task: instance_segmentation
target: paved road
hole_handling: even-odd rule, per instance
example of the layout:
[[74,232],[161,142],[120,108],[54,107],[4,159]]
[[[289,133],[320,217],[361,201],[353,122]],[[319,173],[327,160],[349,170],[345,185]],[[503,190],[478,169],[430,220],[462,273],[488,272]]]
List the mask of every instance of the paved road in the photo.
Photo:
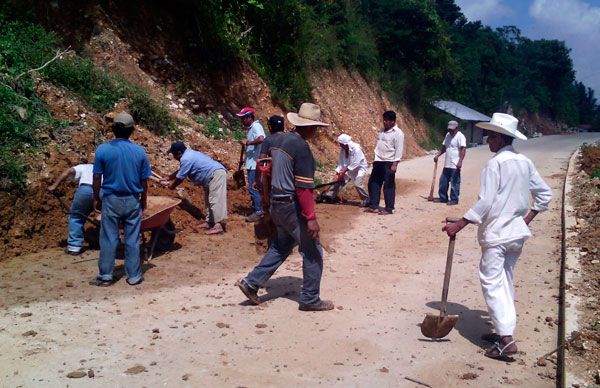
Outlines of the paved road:
[[[578,145],[599,138],[595,134],[545,137],[515,144],[518,149],[533,159],[542,175],[553,188],[555,195],[551,210],[538,216],[532,227],[535,236],[528,242],[516,272],[519,321],[516,335],[522,352],[511,365],[483,357],[479,335],[490,330],[477,276],[479,253],[474,226],[465,230],[458,236],[449,299],[449,313],[461,315],[456,327],[444,341],[433,342],[421,337],[419,325],[427,312],[435,312],[441,291],[447,239],[440,230],[445,216],[461,216],[477,198],[479,171],[491,154],[485,145],[468,150],[463,173],[461,204],[451,207],[426,201],[433,165],[431,156],[403,162],[399,167],[397,209],[393,216],[378,216],[357,211],[354,219],[339,219],[341,231],[330,243],[336,251],[326,255],[322,295],[335,301],[339,309],[323,313],[301,313],[295,301],[302,277],[300,258],[295,254],[268,284],[269,301],[258,307],[247,305],[233,283],[249,268],[234,268],[217,282],[182,286],[156,291],[123,289],[123,293],[76,288],[80,299],[62,298],[62,291],[48,302],[13,304],[0,311],[0,380],[3,386],[51,386],[80,385],[84,380],[67,380],[65,374],[78,368],[95,370],[95,378],[84,377],[87,386],[333,386],[418,386],[406,377],[437,387],[462,385],[499,386],[507,383],[519,386],[554,386],[554,366],[535,367],[536,358],[555,347],[557,327],[545,319],[557,320],[560,228],[560,193],[568,158]],[[22,261],[16,259],[2,263],[17,279]],[[1,288],[18,301],[21,286]],[[140,364],[146,370],[138,374],[127,374],[123,371]],[[192,258],[201,247],[188,247],[187,256]],[[40,335],[23,337],[28,329],[34,329]],[[55,250],[43,254],[61,261]],[[92,261],[84,271],[94,271]],[[179,250],[178,259],[187,253]],[[66,276],[66,288],[72,279]],[[41,268],[40,277],[48,276]]]

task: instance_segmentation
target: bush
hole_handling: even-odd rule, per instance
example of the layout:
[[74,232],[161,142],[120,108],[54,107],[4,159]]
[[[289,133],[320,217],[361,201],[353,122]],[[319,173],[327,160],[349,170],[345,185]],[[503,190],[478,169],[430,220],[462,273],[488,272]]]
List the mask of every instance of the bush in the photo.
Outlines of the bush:
[[211,112],[210,114],[204,115],[199,115],[194,117],[194,121],[202,125],[202,131],[204,135],[211,138],[223,140],[223,139],[232,138],[238,141],[246,138],[245,132],[240,123],[236,121],[232,124],[232,128],[228,128],[226,124],[222,122],[217,113]]

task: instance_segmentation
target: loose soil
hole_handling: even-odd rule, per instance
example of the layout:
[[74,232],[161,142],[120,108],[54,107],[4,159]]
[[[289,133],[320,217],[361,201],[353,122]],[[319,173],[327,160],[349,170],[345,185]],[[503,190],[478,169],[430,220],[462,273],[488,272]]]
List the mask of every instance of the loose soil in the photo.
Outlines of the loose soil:
[[589,384],[600,384],[600,377],[598,367],[600,363],[600,219],[600,178],[590,178],[593,171],[600,169],[600,143],[582,147],[579,161],[579,172],[574,179],[571,197],[576,213],[577,223],[575,227],[577,234],[575,241],[568,241],[569,245],[578,247],[582,253],[580,260],[581,271],[579,281],[569,292],[581,298],[580,315],[579,323],[581,330],[576,333],[566,333],[572,339],[567,349],[570,358],[574,359],[573,370]]

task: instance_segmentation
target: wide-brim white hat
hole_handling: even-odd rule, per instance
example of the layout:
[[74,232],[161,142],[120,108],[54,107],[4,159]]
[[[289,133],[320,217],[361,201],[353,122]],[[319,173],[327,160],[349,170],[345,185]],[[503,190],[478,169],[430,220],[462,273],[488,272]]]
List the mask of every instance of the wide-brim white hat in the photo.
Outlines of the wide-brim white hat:
[[518,127],[518,119],[510,115],[503,113],[494,113],[490,121],[488,122],[480,122],[476,124],[477,127],[507,135],[516,138],[523,140],[527,140],[527,137],[517,129]]
[[310,126],[314,125],[319,126],[328,126],[330,125],[321,121],[321,111],[318,105],[310,103],[303,103],[300,107],[298,113],[291,112],[287,114],[287,118],[293,125],[298,126]]

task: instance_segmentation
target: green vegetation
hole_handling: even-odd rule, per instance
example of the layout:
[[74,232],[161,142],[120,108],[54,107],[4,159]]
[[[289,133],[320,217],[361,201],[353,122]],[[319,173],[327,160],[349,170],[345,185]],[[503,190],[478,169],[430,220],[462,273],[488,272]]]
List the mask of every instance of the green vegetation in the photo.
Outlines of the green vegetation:
[[38,75],[53,84],[63,87],[79,97],[93,109],[100,111],[109,111],[120,98],[129,100],[130,111],[136,119],[158,133],[164,134],[177,131],[165,107],[154,101],[146,91],[127,82],[122,78],[94,66],[91,59],[74,55],[59,55],[60,39],[54,34],[46,31],[33,21],[32,16],[25,11],[5,4],[0,7],[0,129],[0,190],[25,189],[27,167],[24,157],[27,152],[34,151],[40,147],[39,134],[49,127],[60,123],[55,124],[43,101],[36,94],[34,76]]
[[228,125],[221,121],[217,113],[213,112],[207,115],[198,115],[194,117],[194,121],[202,125],[202,131],[205,136],[222,140],[224,139],[231,138],[238,141],[246,138],[245,132],[240,124],[236,121],[231,130]]

